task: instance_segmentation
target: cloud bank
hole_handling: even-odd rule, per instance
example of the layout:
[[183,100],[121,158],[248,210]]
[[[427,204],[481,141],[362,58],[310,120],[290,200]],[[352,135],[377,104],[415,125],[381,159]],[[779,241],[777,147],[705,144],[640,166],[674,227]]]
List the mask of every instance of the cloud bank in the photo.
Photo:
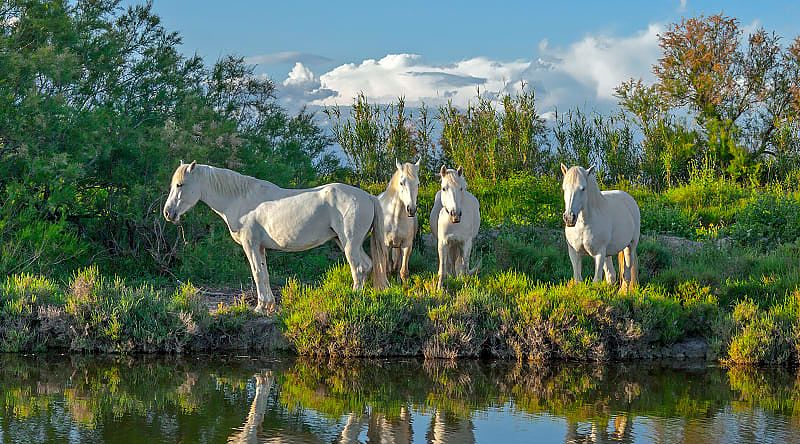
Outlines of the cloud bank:
[[523,82],[536,91],[540,113],[577,106],[607,109],[615,104],[614,88],[631,77],[652,80],[651,68],[659,56],[658,34],[664,30],[661,24],[653,24],[629,36],[588,35],[564,47],[552,47],[547,40],[541,40],[533,51],[539,53],[532,58],[509,61],[494,60],[487,57],[475,57],[443,65],[427,63],[420,54],[389,54],[379,59],[366,59],[360,62],[342,64],[317,76],[309,67],[313,62],[297,60],[279,89],[281,100],[291,109],[307,104],[312,106],[349,105],[359,92],[364,92],[373,103],[388,103],[403,95],[408,106],[416,106],[423,102],[433,107],[451,101],[457,106],[464,106],[475,97],[477,90],[489,94],[514,92]]

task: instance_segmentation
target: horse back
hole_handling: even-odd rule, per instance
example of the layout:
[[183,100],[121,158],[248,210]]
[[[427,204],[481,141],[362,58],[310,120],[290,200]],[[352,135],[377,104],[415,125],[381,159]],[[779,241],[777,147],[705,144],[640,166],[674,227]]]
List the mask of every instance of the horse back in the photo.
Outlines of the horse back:
[[633,197],[625,191],[619,190],[610,190],[608,191],[602,191],[603,196],[605,197],[607,202],[616,210],[624,207],[634,220],[637,227],[640,225],[640,211],[638,205]]

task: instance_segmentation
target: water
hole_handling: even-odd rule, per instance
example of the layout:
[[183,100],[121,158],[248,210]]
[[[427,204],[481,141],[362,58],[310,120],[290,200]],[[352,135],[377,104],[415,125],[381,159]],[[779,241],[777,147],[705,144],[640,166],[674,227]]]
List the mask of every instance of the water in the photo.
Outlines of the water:
[[729,369],[688,364],[672,366],[615,364],[607,366],[568,364],[530,366],[513,363],[465,361],[454,364],[442,361],[399,360],[324,362],[290,358],[265,358],[225,356],[160,357],[0,355],[0,443],[274,443],[527,443],[531,442],[716,443],[800,443],[800,380],[797,373],[779,369]]

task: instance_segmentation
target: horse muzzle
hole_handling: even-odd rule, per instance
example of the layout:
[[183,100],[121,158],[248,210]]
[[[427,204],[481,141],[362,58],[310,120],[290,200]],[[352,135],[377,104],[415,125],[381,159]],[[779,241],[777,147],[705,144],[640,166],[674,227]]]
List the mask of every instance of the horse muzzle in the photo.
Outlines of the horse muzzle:
[[170,211],[166,209],[162,212],[166,220],[173,223],[177,224],[179,221],[180,217],[177,213],[176,211]]
[[565,212],[562,217],[564,222],[565,222],[566,227],[573,227],[576,225],[577,217],[575,214],[571,213],[567,213]]
[[461,219],[461,211],[455,212],[457,211],[453,211],[449,213],[450,217],[449,216],[451,223],[455,224],[460,223]]
[[407,206],[406,208],[408,216],[410,217],[414,217],[416,214],[417,210],[416,206]]

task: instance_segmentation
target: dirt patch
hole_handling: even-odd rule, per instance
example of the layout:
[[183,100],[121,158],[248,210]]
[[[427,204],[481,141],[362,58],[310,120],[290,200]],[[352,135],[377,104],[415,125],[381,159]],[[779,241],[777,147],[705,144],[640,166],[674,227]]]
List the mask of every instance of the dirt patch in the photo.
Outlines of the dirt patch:
[[[203,301],[210,313],[217,311],[221,308],[236,304],[243,297],[248,306],[255,307],[257,303],[257,293],[255,288],[240,289],[228,288],[200,288],[198,289]],[[281,287],[276,286],[272,286],[272,291],[279,306],[281,300]]]

